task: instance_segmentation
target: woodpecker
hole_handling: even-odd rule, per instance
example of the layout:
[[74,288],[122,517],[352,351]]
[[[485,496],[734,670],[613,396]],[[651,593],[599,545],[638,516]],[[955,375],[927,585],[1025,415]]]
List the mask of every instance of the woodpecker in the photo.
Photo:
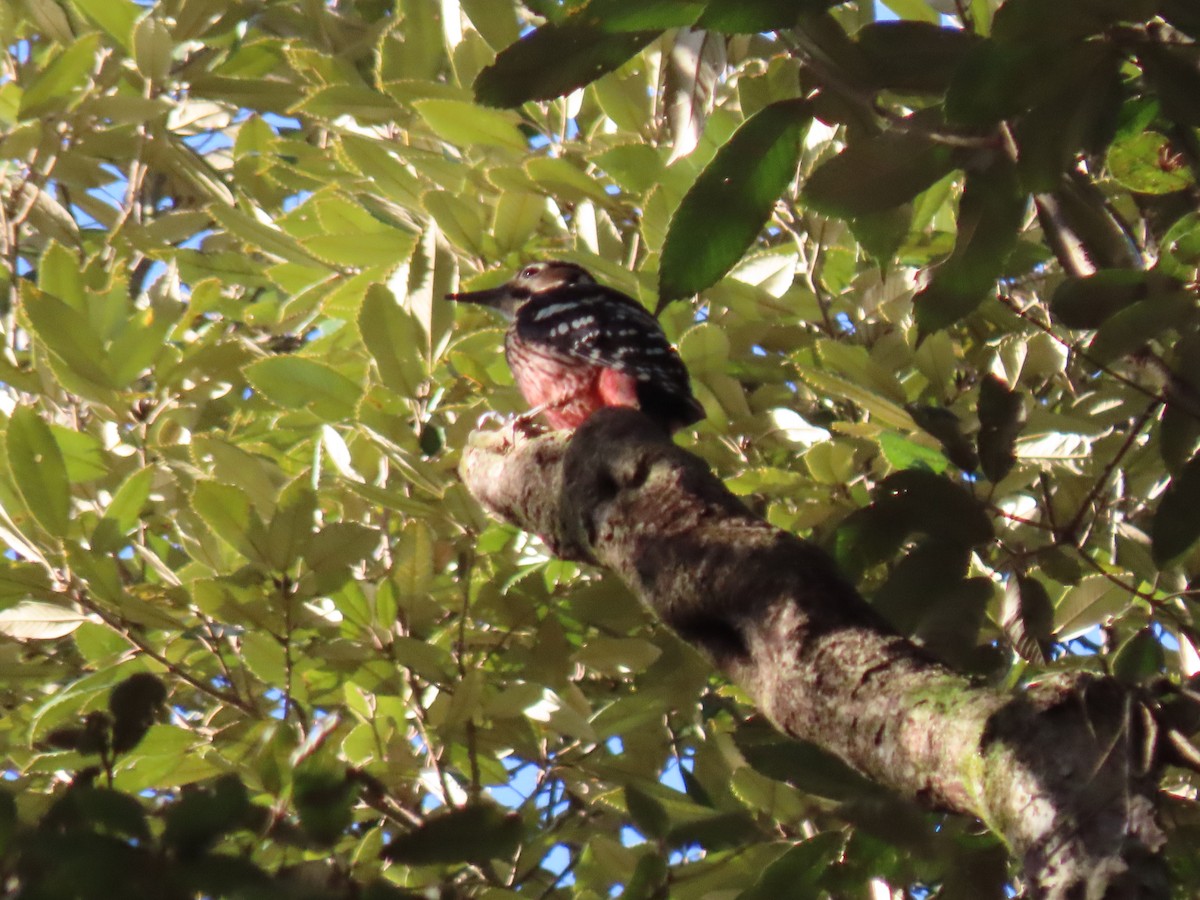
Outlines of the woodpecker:
[[671,433],[704,418],[703,408],[692,394],[688,372],[654,316],[632,297],[598,283],[584,268],[568,262],[547,261],[529,264],[505,285],[492,289],[448,294],[447,299],[493,307],[512,320],[505,336],[505,357],[523,396],[532,407],[528,417],[541,413],[552,428],[574,430],[599,408],[614,406],[636,407]]

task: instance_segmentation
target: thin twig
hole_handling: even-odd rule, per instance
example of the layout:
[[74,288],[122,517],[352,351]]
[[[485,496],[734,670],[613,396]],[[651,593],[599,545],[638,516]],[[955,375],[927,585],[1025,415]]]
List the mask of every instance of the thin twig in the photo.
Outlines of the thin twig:
[[139,637],[132,629],[128,628],[121,618],[109,612],[90,598],[85,587],[77,581],[72,581],[70,596],[73,601],[98,617],[140,651],[156,661],[175,677],[187,683],[197,690],[219,701],[255,717],[259,717],[259,710],[236,694],[221,690],[192,675],[168,659]]
[[1067,536],[1073,541],[1086,513],[1105,488],[1112,474],[1121,463],[1141,434],[1145,426],[1157,413],[1164,401],[1157,399],[1151,402],[1130,428],[1128,435],[1115,455],[1108,463],[1071,519],[1060,532],[1060,536]]

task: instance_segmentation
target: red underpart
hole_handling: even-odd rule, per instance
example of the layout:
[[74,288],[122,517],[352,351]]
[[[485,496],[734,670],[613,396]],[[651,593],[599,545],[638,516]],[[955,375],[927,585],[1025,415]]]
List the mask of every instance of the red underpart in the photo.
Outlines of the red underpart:
[[636,391],[637,380],[632,375],[605,368],[583,365],[565,365],[550,357],[521,351],[517,351],[523,364],[514,369],[519,389],[531,407],[543,407],[542,414],[549,425],[555,430],[574,430],[598,409],[610,406],[639,407]]

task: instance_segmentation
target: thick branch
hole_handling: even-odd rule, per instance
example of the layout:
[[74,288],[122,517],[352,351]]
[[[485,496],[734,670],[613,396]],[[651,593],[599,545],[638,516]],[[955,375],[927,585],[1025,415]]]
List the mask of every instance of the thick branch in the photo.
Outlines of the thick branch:
[[1137,764],[1141,722],[1124,690],[1105,680],[1041,685],[1016,696],[974,686],[892,631],[838,573],[823,551],[754,517],[714,476],[702,460],[676,447],[650,421],[634,410],[612,409],[598,412],[573,435],[559,432],[528,440],[507,431],[478,436],[463,457],[461,472],[469,489],[490,512],[541,536],[557,555],[596,562],[614,571],[673,629],[706,652],[720,669],[743,687],[781,732],[819,745],[888,787],[931,807],[982,818],[1024,861],[1031,897],[1166,897],[1153,802],[1155,787],[1146,766]]

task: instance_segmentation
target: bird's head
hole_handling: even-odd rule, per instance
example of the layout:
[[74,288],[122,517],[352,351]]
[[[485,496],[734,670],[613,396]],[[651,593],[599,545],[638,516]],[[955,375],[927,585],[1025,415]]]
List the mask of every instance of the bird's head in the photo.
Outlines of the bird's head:
[[506,283],[495,288],[448,294],[447,299],[493,307],[511,318],[525,302],[540,294],[568,286],[595,284],[595,280],[585,269],[573,263],[558,261],[543,261],[528,264]]

